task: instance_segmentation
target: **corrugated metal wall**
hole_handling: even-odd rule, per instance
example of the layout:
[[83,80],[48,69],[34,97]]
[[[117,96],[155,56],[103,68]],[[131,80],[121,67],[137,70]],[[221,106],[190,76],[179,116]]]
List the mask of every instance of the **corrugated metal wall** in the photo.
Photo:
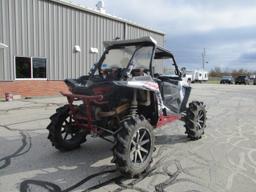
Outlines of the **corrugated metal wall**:
[[[58,3],[47,0],[0,0],[0,41],[6,44],[10,47],[4,50],[4,63],[0,68],[0,80],[13,80],[15,76],[14,56],[34,57],[42,57],[47,58],[47,78],[51,80],[61,80],[67,78],[74,78],[87,73],[91,64],[95,63],[103,50],[102,40],[111,40],[119,36],[122,40],[126,36],[127,39],[150,35],[158,41],[161,46],[163,43],[164,35],[151,32],[131,25],[121,21],[115,20]],[[88,53],[91,47],[95,47],[99,49],[100,53],[96,55]],[[74,53],[73,47],[78,44],[81,48],[81,53]]]

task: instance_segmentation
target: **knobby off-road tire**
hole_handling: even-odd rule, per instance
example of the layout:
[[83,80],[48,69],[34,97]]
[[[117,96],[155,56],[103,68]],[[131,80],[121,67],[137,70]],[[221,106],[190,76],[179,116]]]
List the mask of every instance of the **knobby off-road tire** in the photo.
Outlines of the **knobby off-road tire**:
[[206,111],[205,106],[203,103],[203,102],[194,101],[190,103],[188,108],[187,109],[186,113],[185,122],[186,133],[188,136],[190,138],[194,140],[199,140],[204,133],[204,130],[206,126]]
[[130,117],[125,120],[121,123],[122,128],[116,137],[116,142],[113,148],[113,152],[114,160],[118,169],[124,176],[128,177],[132,177],[137,176],[142,173],[146,171],[150,164],[152,160],[152,155],[154,147],[154,143],[155,139],[153,132],[153,128],[149,122],[142,116],[133,116],[135,117]]
[[50,117],[51,121],[47,128],[49,131],[48,139],[51,141],[53,146],[57,149],[61,151],[69,151],[77,148],[80,147],[80,144],[86,141],[86,134],[83,129],[76,128],[73,124],[72,126],[73,121],[69,114],[69,109],[68,104],[64,106],[57,109],[55,114]]

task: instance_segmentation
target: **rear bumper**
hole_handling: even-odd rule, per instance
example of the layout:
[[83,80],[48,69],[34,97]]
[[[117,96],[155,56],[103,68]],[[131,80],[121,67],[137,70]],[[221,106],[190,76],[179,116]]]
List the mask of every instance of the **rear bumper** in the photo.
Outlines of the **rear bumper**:
[[[94,116],[92,108],[92,105],[98,104],[99,105],[104,104],[102,95],[90,96],[73,94],[60,92],[63,96],[67,97],[67,98],[69,105],[69,115],[74,119],[76,124],[81,127],[88,129],[90,131],[97,132],[97,128],[94,125]],[[83,116],[79,114],[79,110],[77,105],[74,105],[74,101],[82,101],[84,105],[84,110],[86,113],[87,114]],[[87,123],[77,123],[81,121],[82,120],[86,122]]]

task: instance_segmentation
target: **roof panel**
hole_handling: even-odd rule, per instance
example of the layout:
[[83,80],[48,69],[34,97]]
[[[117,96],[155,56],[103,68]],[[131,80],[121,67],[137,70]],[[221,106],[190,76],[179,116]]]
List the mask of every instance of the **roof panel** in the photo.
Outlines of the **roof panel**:
[[107,47],[115,45],[122,45],[131,44],[142,43],[147,42],[157,45],[157,43],[152,37],[148,36],[140,38],[137,39],[125,40],[120,40],[108,41],[104,41],[103,43],[105,47]]

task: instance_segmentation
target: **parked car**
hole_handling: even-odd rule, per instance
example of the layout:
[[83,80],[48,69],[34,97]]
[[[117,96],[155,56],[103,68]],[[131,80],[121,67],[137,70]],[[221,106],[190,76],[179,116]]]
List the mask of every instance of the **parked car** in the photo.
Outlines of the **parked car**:
[[246,76],[240,75],[242,76],[238,76],[235,80],[235,84],[242,84],[249,85],[249,78]]
[[234,78],[231,76],[223,76],[220,81],[220,84],[234,84]]
[[255,85],[256,85],[256,75],[250,75],[249,80],[250,78],[250,84]]

